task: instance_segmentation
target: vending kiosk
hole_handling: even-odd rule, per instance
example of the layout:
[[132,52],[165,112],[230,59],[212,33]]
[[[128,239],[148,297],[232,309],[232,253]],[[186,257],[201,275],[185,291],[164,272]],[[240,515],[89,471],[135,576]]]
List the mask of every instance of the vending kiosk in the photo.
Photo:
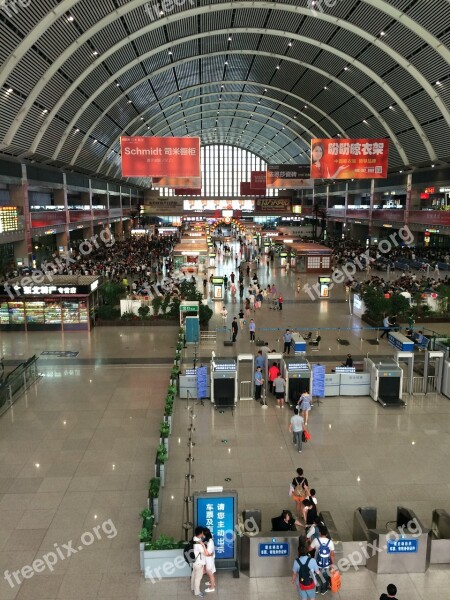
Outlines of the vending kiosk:
[[324,298],[325,299],[329,297],[329,293],[331,281],[331,277],[329,276],[319,276],[318,278],[320,293],[320,298]]
[[214,276],[212,279],[212,287],[213,285],[212,298],[214,300],[219,300],[219,301],[223,300],[223,292],[224,294],[223,285],[223,281],[224,281],[223,277],[218,276]]
[[291,406],[295,407],[301,394],[306,391],[310,392],[312,382],[311,371],[311,367],[309,363],[306,359],[299,357],[284,357],[282,360],[282,374],[286,379],[286,400]]
[[379,402],[384,407],[405,407],[406,403],[402,399],[403,373],[403,369],[394,360],[390,359],[377,360],[375,361],[369,358],[364,358],[365,370],[370,372],[370,395],[375,402]]
[[215,252],[210,252],[209,255],[209,268],[215,268],[215,262],[216,256]]
[[286,267],[288,260],[288,253],[286,252],[280,252],[281,266],[282,267]]
[[216,409],[220,409],[229,408],[234,409],[237,402],[237,364],[235,358],[214,358],[211,362],[210,374],[211,378],[211,401]]

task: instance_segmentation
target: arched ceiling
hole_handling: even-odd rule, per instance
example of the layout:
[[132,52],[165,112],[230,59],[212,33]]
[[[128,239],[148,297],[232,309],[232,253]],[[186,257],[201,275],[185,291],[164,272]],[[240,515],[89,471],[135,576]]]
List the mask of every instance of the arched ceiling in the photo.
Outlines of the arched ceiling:
[[287,0],[283,2],[208,0],[165,0],[161,3],[144,0],[40,0],[13,11],[6,11],[0,4],[0,153],[27,158],[37,162],[116,178],[120,176],[120,135],[199,135],[204,143],[225,143],[247,148],[269,162],[307,162],[310,137],[390,137],[390,169],[395,170],[450,161],[450,0],[337,0],[332,7],[320,0]]

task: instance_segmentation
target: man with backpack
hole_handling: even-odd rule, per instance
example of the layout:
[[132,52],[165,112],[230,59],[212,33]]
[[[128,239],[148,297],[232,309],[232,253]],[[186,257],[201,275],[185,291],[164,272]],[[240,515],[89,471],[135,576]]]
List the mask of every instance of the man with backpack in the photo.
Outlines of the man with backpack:
[[185,560],[190,564],[192,569],[191,580],[191,590],[196,597],[203,597],[204,595],[200,590],[200,585],[204,572],[204,568],[206,563],[205,556],[206,551],[205,546],[202,540],[203,536],[203,527],[196,527],[194,533],[193,539],[189,542],[184,551]]
[[300,537],[298,551],[299,557],[294,561],[291,581],[293,585],[296,585],[299,596],[301,600],[315,599],[316,590],[316,581],[315,574],[319,574],[319,568],[315,559],[309,556],[305,538]]
[[319,537],[311,541],[310,550],[316,550],[316,561],[320,571],[319,580],[320,578],[320,588],[319,590],[322,595],[326,594],[329,588],[330,580],[330,568],[334,561],[334,551],[335,549],[333,541],[328,537],[328,533],[325,526],[319,524]]

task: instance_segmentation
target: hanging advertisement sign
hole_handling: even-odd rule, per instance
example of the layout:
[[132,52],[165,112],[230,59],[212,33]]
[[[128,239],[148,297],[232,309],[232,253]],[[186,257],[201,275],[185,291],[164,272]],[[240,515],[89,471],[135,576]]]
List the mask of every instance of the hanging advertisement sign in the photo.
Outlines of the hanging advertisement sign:
[[251,189],[255,190],[259,192],[265,192],[266,188],[266,171],[251,171],[251,178],[250,185]]
[[175,188],[175,192],[174,190],[175,195],[184,196],[200,196],[202,191],[201,188]]
[[183,200],[176,198],[160,198],[148,197],[144,199],[144,207],[143,214],[164,215],[173,215],[182,214],[183,210]]
[[168,176],[164,177],[157,177],[152,178],[152,184],[156,187],[161,188],[165,187],[173,189],[191,189],[193,188],[201,190],[202,184],[201,177],[171,177]]
[[353,139],[311,139],[311,179],[362,179],[387,178],[389,140],[384,138],[371,139],[367,138]]
[[[200,137],[158,137],[136,136],[121,136],[122,177],[166,177],[185,178],[200,177]],[[188,187],[200,187],[195,184]]]
[[281,188],[288,189],[308,189],[313,188],[314,183],[310,178],[310,166],[306,164],[296,164],[292,165],[286,164],[276,164],[272,165],[268,165],[266,173],[266,187],[269,189]]

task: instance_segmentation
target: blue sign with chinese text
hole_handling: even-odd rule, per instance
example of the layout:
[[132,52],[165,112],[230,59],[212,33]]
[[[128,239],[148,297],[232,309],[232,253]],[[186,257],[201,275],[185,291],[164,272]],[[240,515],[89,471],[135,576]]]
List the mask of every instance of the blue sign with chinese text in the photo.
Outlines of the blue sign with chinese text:
[[290,547],[289,543],[276,543],[273,542],[269,543],[259,543],[258,548],[258,557],[284,557],[289,556],[290,552]]
[[418,551],[418,539],[400,539],[398,540],[388,540],[387,545],[387,552],[390,553],[400,554],[417,553]]
[[212,531],[215,546],[216,560],[221,559],[235,559],[235,532],[234,527],[235,497],[231,496],[218,496],[208,495],[208,497],[197,497],[197,524],[208,528]]

